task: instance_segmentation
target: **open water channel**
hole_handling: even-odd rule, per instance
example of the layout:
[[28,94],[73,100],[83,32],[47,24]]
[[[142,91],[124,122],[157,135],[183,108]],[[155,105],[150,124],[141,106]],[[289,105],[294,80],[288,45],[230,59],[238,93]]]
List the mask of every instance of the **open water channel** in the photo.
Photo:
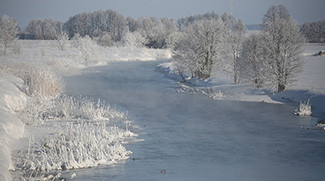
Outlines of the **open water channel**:
[[142,62],[133,62],[116,62],[104,67],[91,68],[81,75],[66,78],[67,93],[73,95],[81,95],[93,98],[100,98],[116,106],[119,111],[128,112],[128,116],[134,126],[133,131],[140,135],[136,138],[143,141],[131,143],[124,145],[133,152],[129,160],[110,165],[102,166],[86,169],[73,170],[77,175],[76,180],[325,180],[325,132],[313,129],[311,125],[315,124],[315,120],[310,117],[300,117],[293,115],[294,107],[289,105],[215,100],[203,95],[177,92],[178,84],[163,73],[155,70],[160,61]]

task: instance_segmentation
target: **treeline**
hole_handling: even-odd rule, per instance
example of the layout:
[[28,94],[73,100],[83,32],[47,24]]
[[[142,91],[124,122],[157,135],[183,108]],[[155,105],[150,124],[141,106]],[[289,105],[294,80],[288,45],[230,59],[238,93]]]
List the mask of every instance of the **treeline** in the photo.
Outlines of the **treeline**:
[[[217,19],[220,17],[224,22],[229,21],[233,21],[235,18],[227,14],[219,15],[215,12],[181,18],[177,20],[166,18],[144,17],[136,19],[129,17],[125,18],[124,16],[113,10],[102,11],[102,9],[94,12],[88,12],[81,13],[69,18],[67,22],[64,23],[50,19],[31,20],[25,29],[20,32],[20,39],[38,39],[51,40],[56,39],[58,35],[66,32],[70,38],[77,34],[82,37],[86,35],[90,36],[92,38],[105,37],[109,36],[109,39],[113,42],[120,42],[128,32],[136,32],[146,39],[145,46],[153,48],[166,48],[168,39],[171,36],[176,32],[182,30],[182,28],[198,20],[209,19]],[[319,22],[305,23],[301,26],[301,31],[305,36],[308,42],[312,43],[325,42],[325,21],[317,21]]]
[[[124,16],[113,10],[102,11],[102,9],[94,12],[88,12],[81,13],[69,18],[67,22],[63,23],[59,21],[55,21],[51,19],[33,20],[29,22],[27,26],[20,34],[20,39],[35,39],[54,40],[63,33],[65,33],[71,38],[77,35],[82,37],[87,35],[92,38],[100,41],[111,42],[106,45],[113,45],[113,42],[123,42],[130,37],[130,33],[138,39],[145,39],[143,42],[145,46],[152,48],[167,48],[177,33],[187,26],[195,21],[205,19],[216,19],[221,18],[224,22],[228,22],[229,25],[235,23],[231,21],[237,21],[234,17],[226,14],[220,16],[213,12],[200,15],[191,16],[177,20],[167,18],[145,17],[141,17],[137,19],[130,17],[125,18]],[[240,20],[240,26],[245,26]]]
[[166,40],[170,35],[178,30],[177,22],[173,19],[166,18],[142,17],[135,20],[131,17],[124,18],[124,16],[113,10],[104,11],[100,10],[95,12],[81,13],[69,18],[67,22],[63,23],[59,21],[55,21],[51,19],[35,20],[30,21],[24,31],[21,31],[20,38],[25,39],[56,39],[59,34],[67,33],[70,38],[74,37],[76,35],[83,37],[87,35],[92,38],[95,39],[105,38],[105,41],[109,41],[118,42],[123,41],[124,36],[130,37],[128,33],[133,33],[137,38],[139,34],[146,39],[145,46],[153,48],[165,48],[167,45]]
[[313,43],[325,43],[325,21],[317,21],[319,22],[305,23],[303,24],[301,28],[302,33],[304,34],[307,39],[308,42]]

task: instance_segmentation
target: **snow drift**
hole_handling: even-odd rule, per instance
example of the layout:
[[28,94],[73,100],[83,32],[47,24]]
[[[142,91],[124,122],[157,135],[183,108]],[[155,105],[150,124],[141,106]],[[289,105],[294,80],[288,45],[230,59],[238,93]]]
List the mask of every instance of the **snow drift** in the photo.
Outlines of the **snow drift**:
[[24,130],[24,125],[20,119],[15,115],[15,111],[21,109],[26,106],[27,97],[21,90],[23,84],[22,80],[14,76],[8,74],[4,72],[0,68],[0,78],[1,76],[0,83],[0,138],[1,136],[0,143],[0,180],[11,180],[11,176],[8,169],[13,169],[13,165],[11,159],[11,149],[13,145],[19,138],[23,136]]

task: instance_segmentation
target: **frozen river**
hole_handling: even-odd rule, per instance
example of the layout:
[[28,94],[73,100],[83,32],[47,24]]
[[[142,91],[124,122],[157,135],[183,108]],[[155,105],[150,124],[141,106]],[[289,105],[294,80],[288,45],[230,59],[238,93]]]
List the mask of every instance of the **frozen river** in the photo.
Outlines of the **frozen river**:
[[[66,78],[67,92],[73,95],[80,95],[107,100],[110,104],[115,105],[119,110],[127,112],[133,126],[138,128],[133,130],[140,135],[136,138],[144,141],[124,145],[133,152],[131,159],[112,165],[71,171],[77,173],[76,180],[325,180],[325,131],[304,128],[316,123],[312,118],[304,118],[293,115],[294,107],[287,105],[260,103],[222,101],[214,100],[203,95],[177,92],[178,86],[176,82],[168,78],[162,73],[155,70],[159,61],[151,62],[122,62],[110,63],[107,67],[92,68],[82,75]],[[165,169],[165,173],[160,172]]]

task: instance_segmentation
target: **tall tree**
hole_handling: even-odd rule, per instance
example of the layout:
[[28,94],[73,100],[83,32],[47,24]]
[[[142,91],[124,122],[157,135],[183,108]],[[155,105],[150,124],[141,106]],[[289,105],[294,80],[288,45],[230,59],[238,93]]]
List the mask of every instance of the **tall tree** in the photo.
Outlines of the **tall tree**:
[[179,73],[183,78],[184,74],[195,78],[204,79],[210,78],[212,70],[216,66],[221,62],[225,39],[226,39],[226,29],[222,21],[219,17],[216,21],[215,19],[209,20],[205,19],[196,21],[186,27],[184,31],[180,41],[176,43],[175,49],[175,53],[173,57]]
[[270,70],[272,73],[270,78],[276,83],[278,88],[278,92],[281,92],[285,90],[286,86],[294,81],[297,74],[303,70],[304,62],[301,55],[305,40],[304,36],[300,32],[300,28],[298,24],[291,18],[287,10],[284,6],[280,5],[278,6],[271,6],[268,10],[263,19],[263,32],[266,39],[268,50]]
[[252,84],[253,84],[258,88],[262,87],[262,86],[270,84],[268,81],[269,81],[270,74],[268,62],[267,63],[268,57],[267,48],[265,43],[266,43],[263,33],[254,33],[249,36],[244,40],[243,45],[244,45],[242,49],[241,50],[239,59],[238,64],[239,62],[239,70],[242,81]]
[[227,42],[225,45],[227,48],[227,53],[226,60],[227,60],[224,64],[225,67],[224,70],[233,76],[234,83],[237,84],[239,83],[239,61],[240,52],[244,40],[244,36],[247,30],[245,26],[241,20],[237,20],[234,16],[225,14],[220,18],[222,18],[228,31],[227,32]]
[[2,44],[3,42],[4,51],[3,49],[3,54],[6,55],[6,51],[8,47],[16,38],[16,37],[18,30],[18,25],[17,21],[13,18],[8,17],[7,15],[3,15],[0,20],[0,40]]

